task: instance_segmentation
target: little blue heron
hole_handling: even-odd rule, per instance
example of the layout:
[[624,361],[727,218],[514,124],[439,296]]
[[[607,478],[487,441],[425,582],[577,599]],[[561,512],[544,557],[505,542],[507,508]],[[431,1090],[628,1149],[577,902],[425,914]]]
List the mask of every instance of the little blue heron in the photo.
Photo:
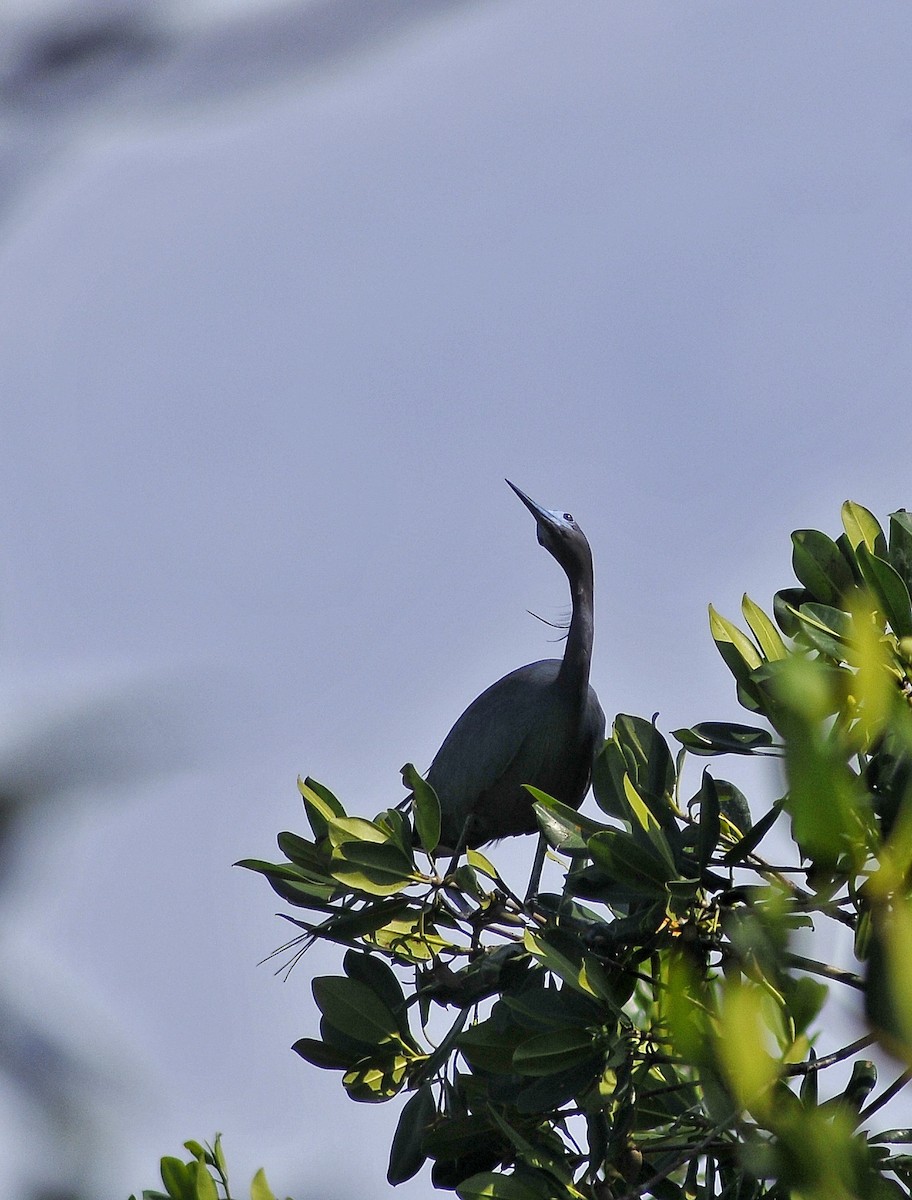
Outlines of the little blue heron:
[[[453,726],[432,762],[426,778],[439,797],[441,809],[441,845],[460,853],[465,846],[474,847],[508,836],[538,831],[532,797],[522,786],[529,783],[577,810],[589,787],[594,756],[604,742],[605,716],[589,680],[593,633],[593,563],[588,541],[570,513],[544,509],[508,480],[509,485],[536,518],[538,542],[558,561],[568,577],[572,598],[572,613],[563,659],[544,659],[508,673],[475,699]],[[544,855],[544,843],[540,844],[532,879],[536,882]]]

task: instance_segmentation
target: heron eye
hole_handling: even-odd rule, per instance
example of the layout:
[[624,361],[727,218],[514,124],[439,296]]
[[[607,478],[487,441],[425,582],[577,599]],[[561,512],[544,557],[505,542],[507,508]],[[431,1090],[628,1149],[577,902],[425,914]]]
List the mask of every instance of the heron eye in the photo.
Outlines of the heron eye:
[[563,519],[572,524],[574,519],[571,513],[563,512]]

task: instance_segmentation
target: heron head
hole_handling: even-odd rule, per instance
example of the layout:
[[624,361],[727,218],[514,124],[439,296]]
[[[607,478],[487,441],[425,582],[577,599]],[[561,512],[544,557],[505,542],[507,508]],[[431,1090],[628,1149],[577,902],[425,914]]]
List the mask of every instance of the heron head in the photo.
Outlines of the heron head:
[[571,513],[559,510],[548,510],[535,502],[510,481],[506,481],[536,519],[538,541],[562,566],[568,575],[573,578],[583,564],[588,564],[591,571],[591,552],[586,538]]

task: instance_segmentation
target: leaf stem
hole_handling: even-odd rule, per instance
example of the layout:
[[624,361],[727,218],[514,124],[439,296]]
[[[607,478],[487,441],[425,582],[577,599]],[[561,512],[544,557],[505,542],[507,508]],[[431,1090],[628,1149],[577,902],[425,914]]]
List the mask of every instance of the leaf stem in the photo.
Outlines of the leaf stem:
[[785,957],[789,965],[860,990],[864,990],[864,983],[862,979],[853,973],[832,966],[794,953],[788,953]]

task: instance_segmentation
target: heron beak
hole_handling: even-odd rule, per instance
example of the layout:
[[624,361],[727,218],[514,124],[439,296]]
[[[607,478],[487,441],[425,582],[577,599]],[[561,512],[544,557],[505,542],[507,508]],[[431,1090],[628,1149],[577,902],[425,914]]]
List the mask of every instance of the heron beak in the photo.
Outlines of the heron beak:
[[538,521],[553,526],[554,522],[554,518],[552,514],[534,501],[511,482],[507,479],[506,481],[511,488]]

